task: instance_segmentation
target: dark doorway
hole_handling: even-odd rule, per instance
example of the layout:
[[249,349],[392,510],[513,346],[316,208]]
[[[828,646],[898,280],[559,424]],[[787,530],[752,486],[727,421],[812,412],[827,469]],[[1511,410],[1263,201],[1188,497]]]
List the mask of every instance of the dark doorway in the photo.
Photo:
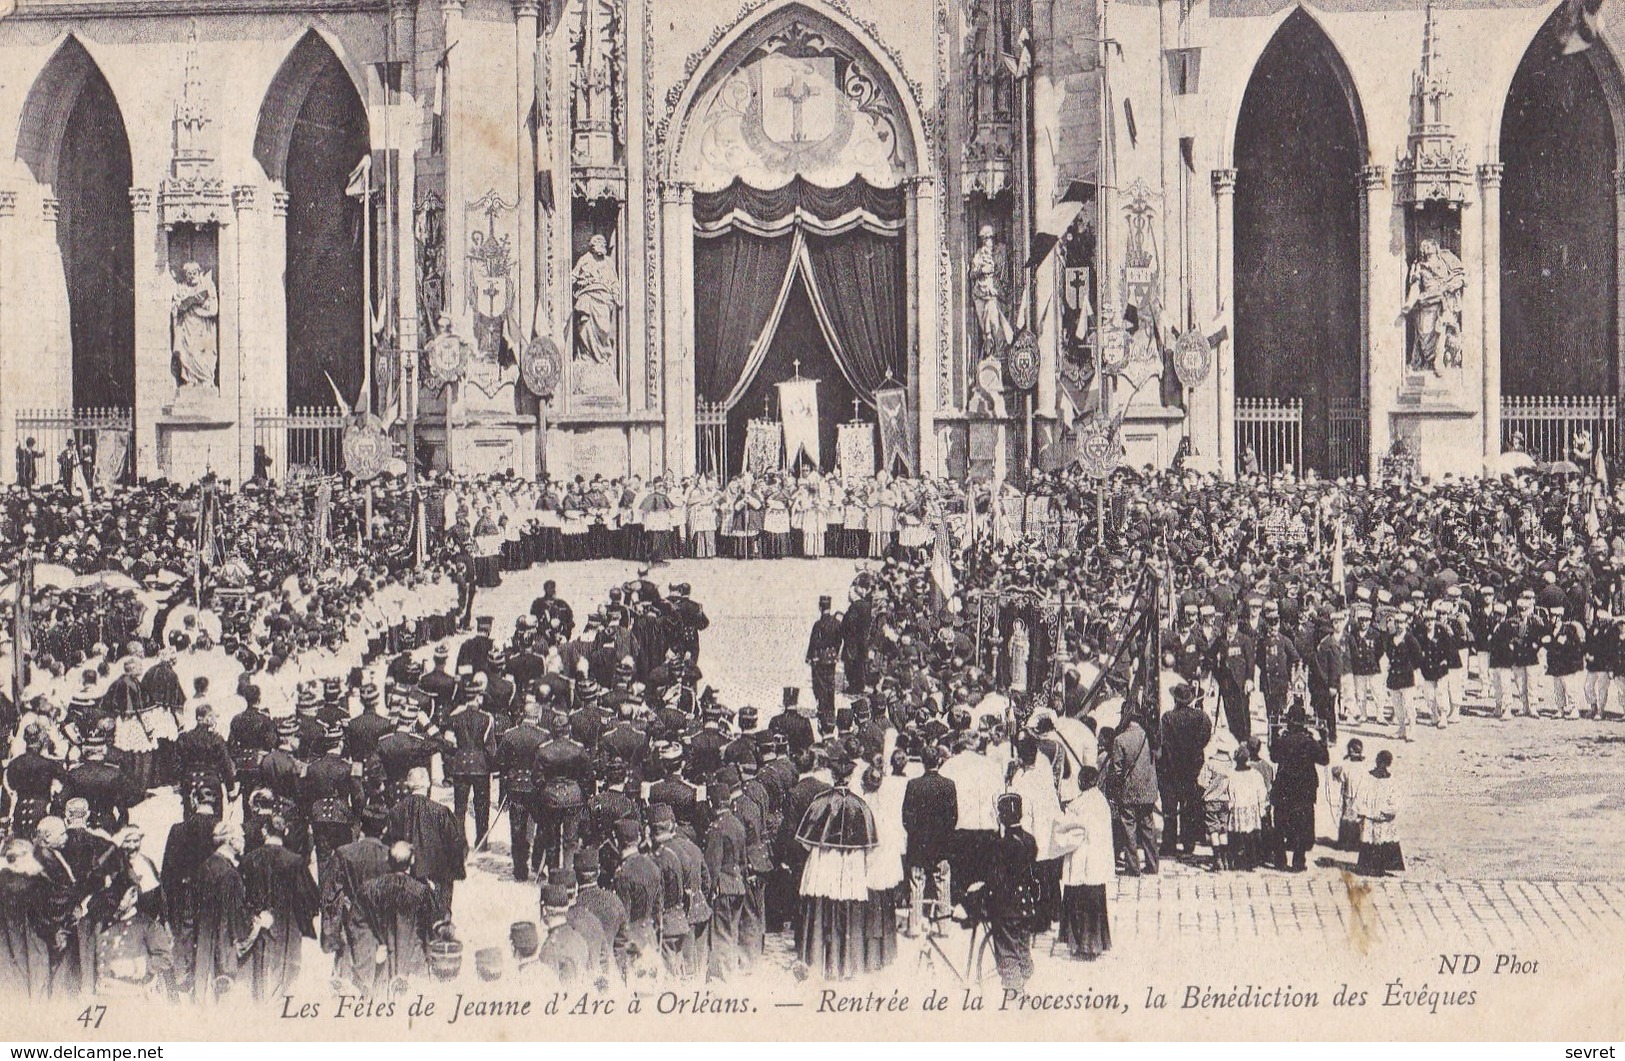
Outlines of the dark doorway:
[[1235,305],[1236,395],[1241,398],[1303,399],[1304,407],[1304,464],[1321,470],[1329,467],[1329,412],[1334,399],[1355,399],[1362,389],[1359,173],[1367,158],[1362,115],[1346,70],[1320,27],[1299,9],[1284,22],[1257,63],[1242,103],[1235,141]]
[[130,148],[120,110],[106,79],[86,56],[87,68],[62,132],[54,184],[60,207],[57,235],[67,284],[72,352],[72,397],[74,408],[133,408],[135,393],[134,223],[130,195],[132,168]]
[[346,70],[324,41],[311,34],[296,48],[313,53],[290,58],[288,67],[299,61],[308,85],[292,125],[287,149],[284,182],[289,195],[286,273],[288,406],[333,406],[335,383],[349,405],[354,405],[361,391],[364,352],[362,207],[346,194],[347,178],[369,148],[367,114]]
[[1616,141],[1608,104],[1595,64],[1608,61],[1599,47],[1565,57],[1555,22],[1548,22],[1528,49],[1511,85],[1502,121],[1500,151],[1504,169],[1501,207],[1502,391],[1510,395],[1613,395],[1619,375],[1615,279],[1617,232],[1614,177]]

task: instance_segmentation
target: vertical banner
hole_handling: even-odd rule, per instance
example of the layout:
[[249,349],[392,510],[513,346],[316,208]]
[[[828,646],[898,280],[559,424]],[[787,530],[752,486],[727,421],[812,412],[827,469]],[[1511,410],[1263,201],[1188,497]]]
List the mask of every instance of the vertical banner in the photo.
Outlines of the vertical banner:
[[780,422],[762,419],[751,420],[747,430],[745,453],[745,470],[754,475],[761,475],[780,469],[780,444],[782,432]]
[[847,475],[872,476],[875,470],[874,425],[865,421],[854,421],[839,425],[838,430],[837,460],[842,472]]
[[24,709],[26,692],[29,680],[29,666],[32,656],[32,616],[34,573],[34,561],[26,558],[20,566],[16,584],[17,597],[13,619],[12,670],[12,703],[19,713]]
[[909,476],[916,473],[909,423],[906,389],[901,386],[878,389],[874,396],[879,422],[883,465],[886,471],[893,472],[900,460]]
[[130,449],[130,433],[120,429],[97,429],[95,439],[95,486],[103,488],[111,487],[123,479]]
[[323,561],[329,532],[331,513],[332,489],[331,483],[324,481],[318,487],[315,499],[310,546],[310,567],[313,572],[319,569]]
[[813,466],[821,468],[817,392],[818,380],[798,377],[777,384],[780,412],[785,448],[785,465],[793,468],[802,452],[806,453]]

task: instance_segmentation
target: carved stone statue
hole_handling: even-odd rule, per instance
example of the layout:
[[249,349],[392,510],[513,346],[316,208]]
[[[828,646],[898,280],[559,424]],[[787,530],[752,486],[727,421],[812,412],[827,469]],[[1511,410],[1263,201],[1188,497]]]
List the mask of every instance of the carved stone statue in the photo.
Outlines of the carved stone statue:
[[577,260],[572,273],[575,345],[574,360],[587,361],[613,369],[616,363],[618,336],[617,318],[622,302],[619,280],[614,263],[610,257],[606,237],[600,234],[591,238],[588,251]]
[[1407,368],[1415,372],[1429,372],[1438,377],[1444,368],[1460,368],[1462,361],[1462,298],[1466,283],[1465,270],[1459,258],[1431,238],[1421,240],[1418,256],[1409,268],[1407,298],[1402,312],[1413,320],[1414,334],[1406,360]]
[[1013,329],[1005,313],[1004,253],[995,242],[993,225],[982,225],[979,231],[980,243],[970,262],[970,293],[980,336],[982,358],[999,358],[1013,337]]
[[215,390],[217,386],[219,300],[214,280],[195,262],[186,262],[182,268],[182,275],[172,296],[171,312],[172,328],[172,346],[179,386],[184,390],[201,389]]

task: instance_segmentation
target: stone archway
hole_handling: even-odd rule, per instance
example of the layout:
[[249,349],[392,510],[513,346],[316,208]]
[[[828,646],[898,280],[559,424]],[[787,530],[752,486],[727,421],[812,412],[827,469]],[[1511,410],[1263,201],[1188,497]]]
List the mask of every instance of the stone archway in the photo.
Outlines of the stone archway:
[[1256,63],[1242,102],[1235,133],[1234,308],[1237,398],[1303,401],[1303,458],[1308,467],[1328,467],[1332,403],[1357,398],[1363,387],[1361,301],[1361,237],[1359,173],[1367,158],[1365,126],[1359,100],[1346,67],[1322,28],[1299,7],[1283,23]]
[[135,303],[131,149],[120,107],[106,78],[79,40],[69,35],[43,69],[27,97],[16,153],[38,183],[50,187],[56,210],[56,233],[66,294],[71,355],[71,400],[74,408],[134,408],[135,398]]
[[1500,219],[1501,319],[1501,394],[1515,396],[1618,395],[1625,370],[1619,353],[1618,284],[1619,229],[1615,173],[1619,165],[1618,123],[1608,81],[1619,84],[1618,68],[1601,43],[1581,54],[1562,55],[1561,10],[1548,21],[1528,47],[1509,90],[1500,128],[1500,160],[1503,166]]
[[287,403],[289,407],[326,407],[334,404],[334,384],[354,404],[362,386],[364,337],[363,247],[360,235],[361,205],[346,195],[346,178],[370,148],[367,113],[349,71],[324,38],[310,30],[298,41],[274,78],[261,109],[254,154],[269,178],[282,184],[287,196],[287,249],[284,275],[287,331]]

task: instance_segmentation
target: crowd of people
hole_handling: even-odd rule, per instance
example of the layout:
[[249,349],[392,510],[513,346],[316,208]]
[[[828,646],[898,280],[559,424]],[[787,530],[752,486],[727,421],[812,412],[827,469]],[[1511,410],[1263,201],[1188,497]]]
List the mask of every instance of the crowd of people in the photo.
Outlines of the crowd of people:
[[[535,907],[512,926],[508,947],[475,954],[479,975],[574,986],[739,978],[765,961],[769,935],[787,930],[807,974],[837,980],[887,969],[903,945],[965,925],[986,936],[1002,982],[1019,990],[1032,974],[1031,938],[1054,928],[1071,957],[1093,960],[1110,948],[1110,885],[1173,856],[1223,871],[1306,870],[1322,798],[1362,873],[1403,870],[1394,753],[1351,740],[1333,763],[1339,727],[1391,723],[1396,740],[1416,739],[1418,707],[1442,727],[1473,705],[1499,719],[1551,702],[1559,716],[1625,717],[1624,495],[1581,477],[1334,482],[1286,475],[1232,482],[1176,472],[1097,483],[1077,473],[1035,477],[1025,492],[892,477],[742,477],[731,482],[447,480],[426,488],[252,484],[240,492],[156,485],[90,496],[16,490],[7,498],[4,537],[17,556],[135,581],[34,588],[27,690],[8,710],[7,833],[0,876],[0,975],[14,991],[274,996],[298,978],[306,938],[332,955],[340,977],[368,994],[454,967],[461,953],[455,887],[504,820],[513,877],[539,881]],[[705,613],[686,584],[654,581],[662,559],[719,555],[864,557],[846,600],[820,600],[807,645],[811,698],[790,686],[781,705],[731,704],[701,673]],[[508,569],[611,555],[648,565],[581,616],[548,585],[510,632],[473,613],[477,590]],[[184,808],[155,861],[129,810],[170,785]],[[210,559],[212,504],[226,539]]]

